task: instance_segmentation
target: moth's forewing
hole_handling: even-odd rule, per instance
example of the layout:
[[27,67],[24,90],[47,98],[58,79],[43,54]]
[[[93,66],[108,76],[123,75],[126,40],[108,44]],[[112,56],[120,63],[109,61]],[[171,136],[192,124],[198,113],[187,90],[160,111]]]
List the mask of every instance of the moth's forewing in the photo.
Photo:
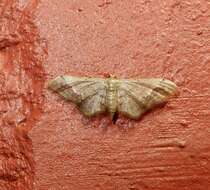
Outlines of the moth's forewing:
[[120,84],[118,90],[118,112],[120,112],[129,117],[133,119],[138,119],[142,114],[156,106],[163,103],[167,101],[168,97],[173,94],[176,90],[176,85],[171,81],[164,79],[140,79],[134,80],[130,79],[132,80],[122,80],[118,83]]
[[106,86],[105,80],[97,78],[78,77],[66,76],[61,76],[57,77],[48,84],[49,88],[55,91],[67,100],[74,102],[79,108],[86,116],[93,116],[97,114],[102,113],[106,110],[105,100],[106,96]]

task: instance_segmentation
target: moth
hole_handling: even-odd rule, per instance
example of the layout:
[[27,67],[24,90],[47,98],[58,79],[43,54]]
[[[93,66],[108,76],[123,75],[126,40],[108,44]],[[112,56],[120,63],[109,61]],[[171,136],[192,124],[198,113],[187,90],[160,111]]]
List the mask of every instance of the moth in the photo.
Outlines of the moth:
[[132,119],[138,119],[147,111],[158,105],[163,103],[167,101],[168,97],[174,93],[176,89],[176,85],[172,81],[165,79],[158,78],[144,79],[118,79],[115,77],[111,76],[108,78],[95,78],[81,77],[67,76],[59,76],[49,82],[48,87],[59,94],[64,98],[76,104],[81,112],[86,116],[90,117],[99,114],[106,112],[110,114],[112,121],[115,122],[116,118],[116,114],[120,113]]

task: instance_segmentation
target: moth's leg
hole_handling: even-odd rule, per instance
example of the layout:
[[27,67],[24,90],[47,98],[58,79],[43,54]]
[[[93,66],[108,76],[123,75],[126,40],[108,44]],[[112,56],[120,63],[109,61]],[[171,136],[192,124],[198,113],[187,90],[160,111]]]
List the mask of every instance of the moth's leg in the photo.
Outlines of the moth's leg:
[[101,118],[101,121],[99,127],[105,130],[109,127],[108,126],[112,125],[112,122],[109,117],[103,117],[105,118]]
[[123,129],[127,130],[125,129],[133,128],[134,126],[134,124],[132,120],[128,118],[122,117],[118,117],[120,118],[116,121],[116,125],[120,128]]
[[91,127],[92,123],[92,119],[88,117],[83,116],[81,120],[83,125],[86,127]]
[[96,117],[83,117],[82,120],[83,125],[87,128],[97,127],[105,129],[110,125],[111,125],[112,122],[106,117],[98,116]]

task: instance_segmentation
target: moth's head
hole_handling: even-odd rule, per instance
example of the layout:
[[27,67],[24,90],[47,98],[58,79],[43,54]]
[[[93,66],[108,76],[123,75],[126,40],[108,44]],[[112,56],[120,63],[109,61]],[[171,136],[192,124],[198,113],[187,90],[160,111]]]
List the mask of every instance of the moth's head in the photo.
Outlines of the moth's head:
[[114,79],[118,79],[117,78],[115,75],[111,74],[110,73],[108,78]]
[[116,79],[118,78],[114,75],[109,73],[105,73],[102,75],[106,78]]

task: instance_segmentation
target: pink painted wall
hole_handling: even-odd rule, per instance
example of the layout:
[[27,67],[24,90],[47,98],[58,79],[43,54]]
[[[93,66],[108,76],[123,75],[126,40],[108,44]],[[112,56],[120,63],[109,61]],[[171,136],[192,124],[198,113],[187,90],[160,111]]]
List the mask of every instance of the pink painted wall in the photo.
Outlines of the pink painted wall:
[[[209,17],[210,3],[206,0],[199,1],[195,0],[131,0],[85,0],[70,1],[60,0],[47,0],[39,2],[34,0],[3,0],[0,4],[1,23],[0,46],[0,164],[0,190],[86,190],[90,189],[103,190],[171,190],[183,189],[196,190],[206,190],[210,184],[210,121],[210,32]],[[73,104],[65,101],[57,95],[46,89],[46,82],[58,75],[65,74],[81,76],[104,77],[108,72],[120,78],[142,77],[163,77],[174,81],[178,86],[179,95],[171,99],[165,107],[157,109],[147,114],[140,121],[130,121],[121,116],[115,125],[109,125],[107,117],[100,117],[89,120],[82,115]]]

